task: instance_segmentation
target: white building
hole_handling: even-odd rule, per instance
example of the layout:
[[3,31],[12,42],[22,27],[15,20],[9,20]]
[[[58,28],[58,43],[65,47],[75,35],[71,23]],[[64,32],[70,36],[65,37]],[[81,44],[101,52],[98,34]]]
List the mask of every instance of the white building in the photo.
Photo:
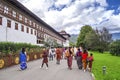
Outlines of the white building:
[[34,14],[20,3],[16,0],[0,0],[0,34],[1,32],[0,37],[0,42],[4,41],[13,42],[29,43],[37,45],[43,44],[43,42],[49,40],[49,39],[55,41],[59,44],[67,43],[66,42],[66,38],[64,37],[55,30],[50,26],[43,21]]
[[60,34],[67,39],[65,40],[67,41],[63,42],[63,46],[66,47],[70,47],[69,42],[70,35],[63,30],[60,32]]

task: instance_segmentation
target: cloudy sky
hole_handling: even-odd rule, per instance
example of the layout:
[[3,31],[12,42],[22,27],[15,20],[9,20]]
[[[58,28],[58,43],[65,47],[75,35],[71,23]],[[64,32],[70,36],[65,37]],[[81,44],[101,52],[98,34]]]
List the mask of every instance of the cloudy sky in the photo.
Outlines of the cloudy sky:
[[115,33],[119,32],[120,34],[120,0],[17,0],[25,6],[35,14],[52,27],[56,30],[58,31],[65,30],[67,33],[72,34],[79,34],[81,27],[85,25],[89,25],[96,29],[96,27],[99,29],[103,28],[101,27],[106,27],[110,32],[111,33]]

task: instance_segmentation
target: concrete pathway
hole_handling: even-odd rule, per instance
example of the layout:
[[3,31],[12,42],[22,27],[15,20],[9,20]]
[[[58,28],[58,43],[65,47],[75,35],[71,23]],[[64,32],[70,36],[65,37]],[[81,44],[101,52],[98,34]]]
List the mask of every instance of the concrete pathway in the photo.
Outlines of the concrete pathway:
[[8,68],[2,69],[0,71],[0,80],[93,80],[90,72],[86,71],[87,72],[83,72],[83,70],[79,70],[77,67],[76,61],[74,60],[73,59],[73,64],[72,68],[73,66],[72,70],[69,70],[67,67],[66,60],[62,59],[64,60],[61,60],[61,64],[59,65],[56,64],[56,60],[52,61],[49,61],[49,69],[46,69],[46,65],[44,65],[44,67],[40,69],[40,64],[41,66],[42,59],[38,59],[40,60],[36,60],[26,63],[28,64],[28,68],[26,70],[22,71],[19,69],[19,65],[12,66]]

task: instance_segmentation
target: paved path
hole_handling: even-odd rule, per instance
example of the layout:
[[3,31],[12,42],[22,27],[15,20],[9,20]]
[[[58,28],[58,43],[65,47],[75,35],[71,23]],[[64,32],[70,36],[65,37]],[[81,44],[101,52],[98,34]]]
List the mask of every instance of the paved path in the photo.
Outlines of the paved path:
[[71,70],[70,71],[67,67],[66,60],[61,60],[61,64],[59,65],[57,65],[55,60],[53,61],[49,61],[49,69],[46,70],[46,65],[44,65],[44,67],[40,69],[40,66],[42,61],[40,58],[39,60],[35,60],[27,63],[28,64],[28,68],[26,70],[22,71],[19,69],[19,65],[12,66],[8,68],[2,69],[0,71],[0,80],[92,80],[91,73],[87,72],[83,72],[83,70],[79,70],[77,67],[76,62],[77,61],[73,60],[73,67],[72,65],[73,69]]

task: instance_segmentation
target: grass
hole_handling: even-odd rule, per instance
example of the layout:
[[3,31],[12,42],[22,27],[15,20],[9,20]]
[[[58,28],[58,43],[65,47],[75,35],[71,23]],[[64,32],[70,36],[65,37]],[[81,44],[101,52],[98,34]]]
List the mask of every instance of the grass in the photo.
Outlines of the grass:
[[[110,55],[112,54],[106,53],[108,52],[101,54],[103,53],[93,52],[92,51],[94,58],[93,67],[92,68],[92,72],[93,72],[95,76],[95,80],[120,80],[120,57],[114,56]],[[103,66],[106,66],[106,74],[103,74],[102,69]]]

